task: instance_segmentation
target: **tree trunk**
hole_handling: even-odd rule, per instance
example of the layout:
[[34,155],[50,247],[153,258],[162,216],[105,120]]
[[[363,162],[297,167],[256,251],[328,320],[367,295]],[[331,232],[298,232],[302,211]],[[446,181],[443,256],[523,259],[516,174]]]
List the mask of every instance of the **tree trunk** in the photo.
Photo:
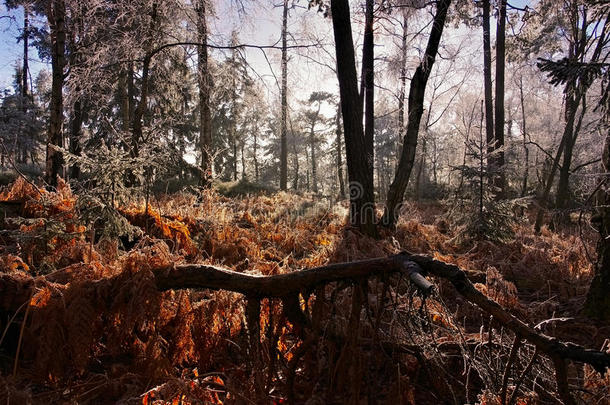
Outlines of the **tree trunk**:
[[336,51],[337,74],[339,83],[342,114],[343,118],[348,174],[350,185],[350,223],[356,226],[365,234],[371,236],[377,236],[375,221],[373,180],[367,162],[366,144],[362,122],[362,105],[359,100],[358,85],[355,63],[355,57],[351,26],[349,4],[348,0],[331,0],[331,9]]
[[197,13],[198,19],[198,39],[201,45],[197,47],[198,55],[198,69],[200,126],[199,131],[199,147],[201,155],[200,167],[201,171],[199,181],[200,185],[206,187],[210,185],[212,178],[213,160],[213,143],[211,127],[210,97],[211,83],[211,79],[208,66],[208,51],[207,46],[208,30],[206,16],[206,0],[199,0]]
[[497,24],[496,51],[496,68],[495,111],[495,136],[493,145],[494,153],[493,162],[496,164],[492,168],[492,183],[495,189],[493,193],[496,198],[500,198],[504,196],[506,190],[505,165],[505,155],[503,150],[504,144],[504,130],[505,118],[504,103],[505,81],[505,39],[506,17],[506,0],[500,0]]
[[292,142],[292,147],[294,159],[294,166],[295,172],[294,170],[293,186],[293,190],[298,191],[299,187],[300,168],[299,163],[299,157],[294,134],[294,130],[292,126],[292,121],[290,121],[290,127]]
[[253,157],[255,172],[255,179],[256,183],[259,183],[259,164],[257,156],[258,143],[257,134],[258,129],[256,126],[253,132]]
[[287,188],[287,176],[288,170],[287,162],[288,158],[287,143],[287,31],[288,9],[288,0],[283,0],[283,14],[282,31],[281,35],[282,39],[282,48],[281,71],[282,75],[281,80],[281,122],[280,145],[280,189],[285,191]]
[[141,92],[140,99],[133,115],[131,148],[131,157],[139,157],[139,147],[140,143],[143,139],[143,118],[147,108],[149,73],[151,60],[151,56],[146,56],[143,61],[141,84]]
[[318,193],[317,172],[317,163],[315,149],[315,127],[316,121],[314,120],[311,124],[309,137],[311,158],[311,176],[312,190],[314,193]]
[[[70,153],[79,157],[81,153],[81,147],[80,140],[82,136],[83,110],[82,101],[77,98],[73,105],[73,114],[71,122],[69,145]],[[70,168],[69,178],[74,179],[78,179],[80,176],[80,166],[75,162]],[[76,89],[77,93],[81,90],[80,89]]]
[[[597,192],[597,201],[598,213],[592,219],[600,235],[598,243],[598,256],[595,268],[595,275],[589,289],[585,305],[585,312],[590,316],[606,320],[610,320],[610,274],[610,189],[608,185],[608,177],[605,176]],[[602,155],[603,172],[607,174],[610,170],[610,135],[607,135]]]
[[[131,153],[132,157],[139,157],[139,146],[143,139],[143,119],[148,107],[149,77],[153,53],[148,53],[143,59],[141,81],[141,92],[138,104],[133,113],[132,134],[132,148]],[[154,31],[157,21],[157,3],[153,1],[152,8],[150,30],[152,32]]]
[[29,59],[29,9],[27,4],[24,4],[23,9],[24,16],[23,41],[23,65],[22,76],[21,93],[23,100],[24,112],[28,111],[27,110],[27,105],[26,100],[28,96]]
[[[73,94],[74,99],[72,111],[72,115],[70,124],[69,147],[70,153],[77,156],[81,155],[81,145],[82,129],[84,118],[83,103],[80,85],[77,85]],[[73,16],[73,27],[79,27],[72,30],[70,37],[70,56],[69,60],[70,65],[78,65],[82,59],[78,50],[78,45],[76,42],[76,29],[80,30],[82,36],[82,24],[79,16]],[[69,179],[78,179],[80,176],[80,169],[79,164],[75,162],[69,169]]]
[[523,89],[523,85],[522,76],[520,76],[519,83],[520,99],[522,119],[522,127],[521,131],[522,133],[524,153],[524,171],[523,176],[520,196],[525,197],[527,193],[529,172],[529,151],[527,143],[527,129],[526,124],[525,105]]
[[488,172],[492,172],[495,165],[493,152],[495,147],[495,142],[493,112],[492,76],[491,71],[491,55],[490,32],[490,0],[483,0],[482,4],[483,10],[483,35],[484,85],[485,115],[485,128],[486,132]]
[[363,52],[362,75],[364,86],[363,90],[364,94],[364,125],[365,149],[367,157],[366,161],[371,178],[374,178],[374,83],[374,33],[373,29],[374,21],[374,0],[366,0],[365,9],[365,26],[363,46]]
[[[238,166],[237,163],[238,158],[237,153],[237,132],[236,128],[237,122],[237,85],[235,75],[238,72],[235,72],[232,78],[232,94],[231,115],[230,132],[230,136],[232,151],[233,180],[237,181],[238,172],[237,169]],[[233,60],[236,60],[235,50],[233,53]]]
[[345,190],[344,173],[343,175],[342,141],[341,118],[340,103],[337,110],[335,121],[336,127],[336,151],[337,157],[336,161],[337,167],[337,172],[339,187],[339,195],[340,199],[344,199],[346,197]]
[[[23,66],[21,80],[21,104],[23,115],[27,114],[30,100],[28,89],[29,65],[29,9],[27,3],[24,3],[23,7],[24,19],[24,26],[22,35],[23,45]],[[27,163],[28,142],[24,139],[22,139],[20,151],[14,151],[19,154],[19,159],[20,163]]]
[[[556,200],[556,207],[559,209],[565,208],[570,198],[569,181],[570,175],[570,171],[575,143],[581,128],[583,119],[587,109],[586,104],[586,90],[583,90],[583,95],[581,99],[581,108],[578,120],[571,134],[567,134],[566,142],[563,155],[563,162],[559,170],[559,177]],[[578,109],[578,104],[573,107]]]
[[399,211],[414,163],[416,149],[420,124],[423,111],[424,96],[427,82],[437,54],[448,10],[451,0],[439,0],[424,58],[416,70],[410,85],[408,104],[409,113],[408,117],[407,130],[403,143],[403,148],[394,180],[389,189],[383,221],[383,225],[389,227],[395,226]]
[[129,133],[129,128],[131,119],[130,116],[130,105],[128,93],[128,75],[125,69],[121,68],[118,77],[117,85],[119,89],[117,89],[119,101],[119,109],[121,117],[121,129],[125,134]]
[[51,186],[57,186],[57,176],[63,177],[63,159],[60,151],[55,150],[54,147],[64,148],[63,123],[64,123],[63,110],[64,106],[63,99],[64,71],[65,64],[65,46],[66,42],[65,23],[66,9],[64,0],[51,0],[48,6],[48,20],[51,33],[52,79],[50,109],[49,129],[48,133],[46,153],[46,162],[45,181]]
[[246,167],[244,150],[245,146],[245,141],[242,140],[240,143],[240,147],[241,165],[242,172],[241,174],[241,178],[242,180],[246,180]]
[[[133,62],[129,62],[127,73],[127,89],[129,121],[130,123],[133,122],[134,117],[135,113],[135,94],[134,73],[134,69]],[[126,127],[129,128],[129,123]]]
[[400,88],[398,104],[398,121],[397,136],[398,138],[396,144],[396,159],[395,168],[398,163],[398,157],[402,150],[402,140],[405,135],[404,117],[405,113],[404,109],[405,103],[407,73],[406,69],[407,61],[407,44],[408,34],[407,30],[408,24],[408,17],[406,12],[403,12],[403,29],[401,45],[401,56],[400,79]]
[[563,153],[568,138],[573,133],[576,111],[577,108],[573,106],[579,104],[580,96],[573,100],[570,96],[566,101],[566,122],[560,144],[557,152],[554,158],[547,178],[545,184],[543,192],[539,202],[539,206],[534,227],[535,233],[539,233],[541,228],[550,193],[556,173],[559,167],[559,162]]

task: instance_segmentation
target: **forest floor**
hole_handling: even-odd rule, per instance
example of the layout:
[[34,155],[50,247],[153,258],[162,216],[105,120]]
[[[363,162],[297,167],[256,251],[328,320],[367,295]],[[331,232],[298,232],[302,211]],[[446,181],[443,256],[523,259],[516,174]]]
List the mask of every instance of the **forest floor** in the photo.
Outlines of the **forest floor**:
[[[209,190],[196,194],[182,193],[151,200],[147,210],[143,201],[118,208],[124,218],[139,230],[134,239],[102,238],[89,230],[76,197],[66,184],[53,193],[38,189],[20,179],[0,193],[3,215],[0,242],[0,403],[305,403],[359,403],[367,398],[374,403],[468,403],[499,404],[503,388],[518,404],[555,403],[556,399],[551,361],[538,355],[530,344],[521,346],[512,365],[508,359],[513,336],[474,307],[461,300],[449,284],[437,280],[437,294],[424,301],[406,281],[395,278],[368,280],[366,300],[354,331],[350,313],[357,290],[348,283],[333,283],[311,295],[301,295],[301,307],[315,315],[315,299],[320,298],[324,335],[309,339],[283,316],[281,301],[262,299],[260,362],[252,361],[252,347],[248,343],[243,295],[224,291],[173,290],[158,292],[151,273],[152,269],[183,263],[205,263],[242,272],[266,275],[280,274],[334,263],[386,256],[403,250],[426,254],[467,270],[476,287],[528,324],[537,325],[544,333],[594,349],[608,349],[610,325],[593,322],[580,314],[592,274],[595,233],[574,223],[555,233],[545,228],[536,236],[527,222],[516,224],[514,238],[506,243],[476,242],[460,245],[444,204],[409,203],[395,231],[383,230],[380,240],[365,237],[346,226],[347,206],[286,193],[229,198]],[[581,403],[610,403],[610,378],[601,376],[589,367],[572,363],[568,370],[574,397]]]

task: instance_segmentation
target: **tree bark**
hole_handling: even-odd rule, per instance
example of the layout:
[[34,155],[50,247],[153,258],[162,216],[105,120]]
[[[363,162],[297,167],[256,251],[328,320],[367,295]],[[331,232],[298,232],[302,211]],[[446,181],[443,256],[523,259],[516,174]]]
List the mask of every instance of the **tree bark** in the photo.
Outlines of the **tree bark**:
[[[237,139],[237,128],[236,130],[237,122],[237,84],[235,76],[238,72],[234,72],[232,79],[232,96],[231,113],[230,134],[230,138],[232,150],[232,158],[233,180],[237,181],[238,173],[237,166],[238,168],[237,160],[238,162]],[[236,52],[234,49],[233,54],[233,60],[235,64],[236,58]]]
[[366,142],[362,122],[362,105],[359,99],[358,87],[349,6],[348,0],[331,0],[331,8],[336,51],[337,74],[339,83],[347,162],[350,185],[350,222],[359,228],[361,232],[370,236],[376,236],[377,232],[375,223],[374,200],[373,179],[367,163]]
[[253,157],[255,172],[255,182],[259,184],[259,164],[257,155],[258,145],[258,136],[257,138],[258,127],[255,126],[253,133]]
[[483,45],[484,89],[485,111],[485,128],[486,132],[488,172],[492,172],[492,168],[495,166],[493,153],[495,145],[493,110],[492,78],[491,67],[491,51],[490,28],[490,0],[483,0],[482,4],[483,10],[483,19],[482,23],[483,29]]
[[280,141],[280,189],[284,191],[287,190],[287,178],[288,169],[287,162],[288,158],[287,143],[287,31],[288,9],[288,0],[283,0],[283,14],[282,31],[281,35],[282,39],[281,80],[281,118]]
[[336,130],[336,151],[337,157],[336,161],[337,167],[337,172],[339,187],[339,195],[340,199],[344,199],[346,196],[345,191],[344,172],[343,174],[342,141],[341,119],[340,102],[337,111],[335,120]]
[[364,125],[365,149],[367,158],[366,162],[371,178],[374,178],[374,33],[373,29],[374,21],[374,0],[366,0],[365,9],[365,25],[363,47],[362,77],[364,85],[363,89],[364,101]]
[[405,113],[404,109],[405,105],[407,72],[406,70],[407,60],[407,45],[408,33],[407,29],[408,25],[408,16],[406,12],[403,12],[403,29],[401,43],[401,55],[400,78],[400,89],[398,103],[398,121],[396,149],[396,167],[398,163],[398,157],[402,150],[402,140],[405,135],[404,117]]
[[[605,320],[610,320],[610,274],[610,189],[608,176],[606,175],[601,181],[597,194],[597,214],[591,219],[599,232],[598,251],[597,262],[595,266],[595,274],[588,291],[585,306],[585,311],[587,315]],[[607,135],[602,153],[603,174],[610,172],[610,135]]]
[[495,116],[495,134],[493,146],[493,160],[494,164],[492,168],[492,183],[494,187],[493,193],[496,198],[502,198],[505,194],[506,189],[505,164],[505,155],[503,150],[504,144],[504,132],[505,118],[504,103],[505,81],[505,42],[506,20],[506,14],[507,0],[500,0],[497,24],[496,51]]
[[524,171],[522,181],[521,191],[520,196],[525,197],[527,193],[529,172],[529,150],[527,142],[527,131],[525,109],[525,102],[523,88],[523,81],[521,75],[519,81],[520,101],[522,120],[522,128],[521,128],[523,144],[524,154]]
[[199,182],[201,186],[207,187],[211,184],[213,167],[213,144],[211,122],[210,100],[211,82],[208,65],[208,54],[207,43],[208,33],[206,5],[206,0],[199,0],[197,12],[197,19],[198,38],[201,45],[197,47],[198,57],[198,73],[199,95],[199,111],[200,115],[199,120],[199,148],[201,155],[200,169],[201,169]]
[[[70,124],[69,145],[69,150],[71,154],[78,156],[81,154],[81,147],[82,129],[84,118],[84,109],[81,91],[81,86],[77,85],[73,94],[74,100],[72,108],[72,115]],[[84,33],[82,28],[81,17],[73,15],[73,26],[70,38],[70,56],[69,61],[70,65],[77,65],[81,62],[82,58],[79,51],[76,36],[77,29],[81,34],[81,38]],[[69,169],[69,179],[78,179],[80,176],[80,169],[79,165],[76,161]],[[79,14],[83,10],[78,10]]]
[[[559,177],[556,200],[556,207],[559,209],[565,208],[570,198],[569,181],[570,177],[572,160],[574,147],[579,134],[583,119],[587,109],[586,106],[586,89],[585,89],[581,98],[581,102],[579,103],[581,106],[580,114],[576,123],[571,133],[566,134],[566,139],[563,156],[563,162],[559,170]],[[572,107],[578,109],[578,105],[576,104]]]
[[63,111],[64,105],[63,94],[66,38],[65,26],[66,8],[64,0],[53,0],[48,3],[48,19],[51,35],[52,83],[51,90],[50,111],[49,126],[46,151],[46,161],[45,180],[50,186],[57,187],[57,177],[64,177],[63,159],[60,151],[56,150],[54,147],[64,148],[64,142],[63,128],[64,120]]
[[417,68],[410,84],[408,107],[409,113],[406,134],[403,143],[403,148],[395,177],[389,189],[382,225],[389,227],[394,227],[396,223],[400,206],[403,201],[404,194],[413,168],[421,118],[423,114],[423,107],[426,85],[437,54],[449,6],[452,0],[439,0],[426,50],[423,60]]
[[139,147],[140,143],[143,139],[143,118],[147,108],[148,99],[149,75],[151,60],[151,56],[147,55],[143,61],[141,84],[141,93],[139,101],[133,115],[131,148],[131,157],[139,157]]
[[[69,147],[70,153],[79,157],[81,153],[81,144],[80,140],[82,136],[82,129],[84,112],[83,111],[82,101],[78,99],[73,103],[73,108],[70,132]],[[70,168],[70,172],[69,177],[72,179],[78,179],[80,176],[80,166],[75,162]],[[78,88],[77,92],[81,90]]]
[[316,121],[314,120],[311,124],[309,138],[311,158],[311,166],[312,186],[312,190],[314,193],[318,193],[317,172],[317,164],[315,146],[315,125]]
[[126,69],[121,68],[121,69],[118,75],[117,88],[118,95],[119,101],[119,108],[121,119],[121,128],[124,133],[127,134],[129,133],[131,119],[130,116],[130,105],[128,93],[128,74]]

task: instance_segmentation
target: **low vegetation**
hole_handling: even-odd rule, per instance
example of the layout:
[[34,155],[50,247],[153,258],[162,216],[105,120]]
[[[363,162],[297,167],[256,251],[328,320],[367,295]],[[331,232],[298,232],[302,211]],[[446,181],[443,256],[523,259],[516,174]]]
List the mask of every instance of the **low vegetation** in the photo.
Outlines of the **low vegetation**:
[[[576,228],[534,235],[527,224],[516,224],[511,242],[457,245],[451,219],[441,219],[445,206],[413,203],[394,231],[388,231],[378,240],[363,236],[345,224],[347,208],[287,193],[226,198],[213,191],[174,194],[118,208],[129,224],[139,230],[130,237],[101,238],[79,216],[77,198],[63,182],[55,193],[38,189],[20,178],[0,194],[1,203],[16,206],[14,213],[3,218],[0,285],[2,318],[0,400],[6,403],[247,403],[260,395],[275,403],[346,403],[371,398],[388,403],[451,403],[465,397],[470,403],[499,404],[502,396],[520,404],[549,403],[557,400],[552,363],[527,343],[515,345],[514,334],[459,297],[443,280],[435,280],[436,292],[426,300],[402,277],[392,276],[329,284],[314,292],[302,291],[300,305],[324,333],[312,336],[286,318],[282,300],[262,299],[260,310],[260,346],[255,350],[249,337],[246,300],[239,294],[225,291],[193,290],[157,291],[152,274],[155,269],[185,263],[211,264],[246,273],[268,275],[281,274],[331,263],[386,256],[403,250],[427,254],[466,269],[477,288],[520,319],[550,335],[597,349],[606,349],[609,325],[590,323],[579,315],[593,270],[588,256],[594,250],[588,234],[580,235]],[[574,395],[584,403],[608,403],[608,380],[590,367],[572,363],[567,370]],[[362,310],[354,314],[354,296],[363,300]]]

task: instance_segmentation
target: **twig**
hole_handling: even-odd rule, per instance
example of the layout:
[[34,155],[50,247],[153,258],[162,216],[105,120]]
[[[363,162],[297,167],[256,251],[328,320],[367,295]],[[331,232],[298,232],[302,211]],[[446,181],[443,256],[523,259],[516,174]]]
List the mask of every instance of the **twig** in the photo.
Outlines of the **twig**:
[[521,338],[517,333],[515,335],[507,363],[504,372],[502,382],[502,387],[500,401],[501,405],[505,405],[506,403],[507,389],[510,372],[510,370],[516,359],[519,348],[521,344]]
[[33,289],[28,301],[26,309],[22,323],[19,336],[18,341],[15,357],[13,369],[13,377],[15,377],[17,372],[19,356],[26,323],[27,323],[27,319],[30,311],[31,305],[30,305],[32,297],[34,296],[34,291]]
[[511,405],[516,400],[520,386],[522,383],[525,377],[531,370],[533,366],[534,362],[537,358],[538,354],[538,347],[535,347],[534,353],[525,368],[520,375],[516,383],[510,399],[507,405]]

